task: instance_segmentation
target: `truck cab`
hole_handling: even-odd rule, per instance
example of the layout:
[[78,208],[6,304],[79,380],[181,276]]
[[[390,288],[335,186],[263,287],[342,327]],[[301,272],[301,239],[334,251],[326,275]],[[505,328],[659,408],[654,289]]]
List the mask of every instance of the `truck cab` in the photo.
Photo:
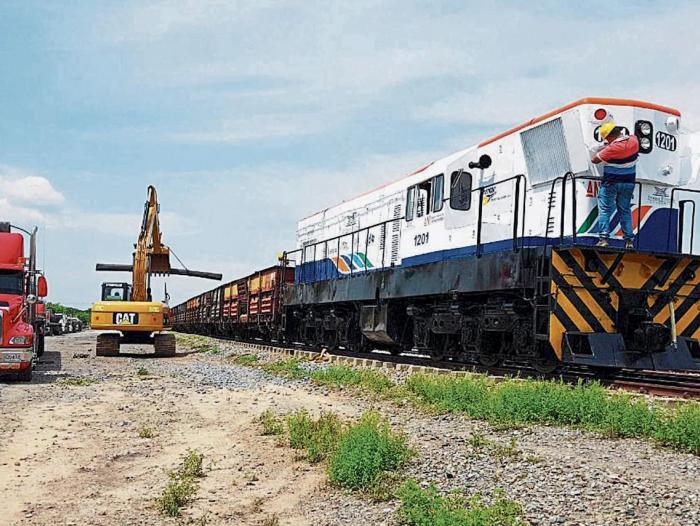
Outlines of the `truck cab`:
[[31,237],[30,258],[24,258],[24,237],[22,233],[12,232],[9,223],[0,223],[0,375],[11,374],[25,381],[30,381],[38,352],[43,351],[43,334],[33,325],[41,320],[36,311],[37,298],[46,296],[47,288],[45,277],[39,275],[34,266],[35,258],[33,233],[29,233]]

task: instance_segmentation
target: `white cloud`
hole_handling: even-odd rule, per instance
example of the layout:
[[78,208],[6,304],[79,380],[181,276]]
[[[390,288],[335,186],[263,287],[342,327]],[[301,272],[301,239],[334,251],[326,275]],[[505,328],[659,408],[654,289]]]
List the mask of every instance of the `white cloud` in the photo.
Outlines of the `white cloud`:
[[0,195],[9,203],[19,203],[33,207],[40,207],[50,205],[55,205],[63,203],[65,199],[62,193],[56,190],[47,178],[35,175],[32,173],[19,168],[7,165],[0,165]]

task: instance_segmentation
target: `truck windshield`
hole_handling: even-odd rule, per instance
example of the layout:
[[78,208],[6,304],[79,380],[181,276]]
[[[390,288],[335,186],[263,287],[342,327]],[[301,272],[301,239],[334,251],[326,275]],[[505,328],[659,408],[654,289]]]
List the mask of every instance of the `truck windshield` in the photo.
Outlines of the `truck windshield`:
[[0,294],[4,294],[21,295],[23,292],[23,272],[17,271],[0,270]]

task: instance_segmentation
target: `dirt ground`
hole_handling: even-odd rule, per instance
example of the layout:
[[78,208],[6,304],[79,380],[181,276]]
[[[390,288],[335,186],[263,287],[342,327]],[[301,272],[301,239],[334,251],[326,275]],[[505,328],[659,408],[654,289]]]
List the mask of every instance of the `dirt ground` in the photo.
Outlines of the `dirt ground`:
[[[136,375],[139,367],[158,369],[157,359],[94,358],[94,332],[47,339],[47,350],[32,384],[0,383],[0,493],[4,496],[0,524],[42,525],[223,524],[273,524],[275,514],[284,525],[307,525],[300,507],[324,482],[323,470],[292,460],[293,451],[275,446],[275,437],[261,437],[254,419],[269,406],[279,411],[331,406],[337,411],[353,413],[348,401],[294,390],[282,385],[264,385],[247,389],[229,390],[211,388],[172,374]],[[160,516],[153,502],[168,482],[168,471],[175,467],[190,448],[204,453],[206,476],[202,479],[195,501],[187,507],[184,520],[167,519]],[[68,386],[60,380],[67,377],[91,377],[98,381],[89,385]],[[177,369],[197,359],[192,355],[166,360]],[[139,429],[146,425],[156,433],[153,439],[139,438]]]
[[[700,457],[639,440],[612,440],[578,429],[538,426],[500,429],[462,416],[423,413],[298,380],[281,379],[256,368],[237,365],[230,358],[246,351],[232,342],[209,342],[221,352],[188,354],[184,337],[177,358],[158,359],[146,357],[95,358],[93,332],[47,339],[47,350],[31,384],[0,381],[0,525],[232,525],[397,526],[396,501],[374,502],[328,486],[323,468],[299,459],[275,437],[261,436],[257,418],[269,407],[279,414],[303,408],[313,413],[331,409],[347,421],[369,408],[380,409],[396,428],[404,431],[415,454],[404,475],[424,485],[435,483],[442,491],[463,490],[469,495],[490,495],[500,489],[521,505],[527,524],[581,526],[682,526],[700,524]],[[195,496],[178,519],[161,516],[155,502],[169,481],[169,472],[177,467],[189,449],[203,453],[205,472]],[[475,438],[508,448],[511,454],[501,455],[474,442]],[[154,438],[140,438],[142,428],[151,429]],[[143,352],[145,348],[130,346],[128,350]],[[307,366],[323,367],[315,361]]]

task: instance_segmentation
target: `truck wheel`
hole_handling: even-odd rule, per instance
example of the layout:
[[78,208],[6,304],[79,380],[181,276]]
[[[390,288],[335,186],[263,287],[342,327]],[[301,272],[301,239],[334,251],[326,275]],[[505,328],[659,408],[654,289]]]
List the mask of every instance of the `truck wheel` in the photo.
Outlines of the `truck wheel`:
[[36,354],[39,358],[40,357],[44,354],[45,348],[45,338],[43,334],[40,334],[36,336]]
[[17,375],[17,380],[23,382],[30,382],[32,379],[33,367],[31,366],[26,369]]

